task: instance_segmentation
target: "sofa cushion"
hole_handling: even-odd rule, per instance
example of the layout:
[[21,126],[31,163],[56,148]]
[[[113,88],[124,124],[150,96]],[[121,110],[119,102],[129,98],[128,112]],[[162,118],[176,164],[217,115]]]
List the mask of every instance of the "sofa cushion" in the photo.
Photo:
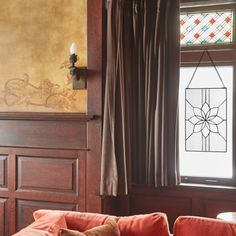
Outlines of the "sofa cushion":
[[205,236],[232,236],[236,235],[236,225],[235,223],[231,223],[224,221],[210,218],[200,217],[186,216],[182,216],[177,218],[174,225],[174,236],[200,236],[198,235]]
[[52,212],[56,212],[59,214],[65,215],[63,216],[65,217],[67,224],[67,229],[78,230],[82,232],[83,232],[94,227],[105,224],[109,219],[111,216],[103,214],[91,213],[82,212],[68,211],[62,211],[44,210],[39,210],[35,212],[34,213],[33,215],[35,219],[36,220],[40,218],[46,214]]
[[58,236],[59,229],[62,228],[67,228],[65,217],[61,214],[55,212],[51,213],[52,212],[48,213],[38,219],[30,225],[24,229],[23,229],[19,232],[13,235],[18,236],[36,236],[34,235],[41,236]]
[[[164,213],[153,213],[149,214],[121,217],[116,217],[116,221],[118,225],[121,235],[122,236],[170,236],[169,231],[167,218]],[[67,211],[57,211],[64,215],[67,223],[68,228],[74,230],[78,230],[82,232],[97,226],[102,225],[106,223],[110,216],[101,214],[91,213],[87,213]],[[34,217],[36,218],[40,217],[50,211],[48,210],[39,210],[34,213]]]
[[62,229],[58,232],[60,232],[60,236],[120,236],[120,232],[118,226],[114,220],[112,220],[105,224],[100,226],[95,227],[86,231],[82,233],[81,232],[67,229]]
[[118,225],[121,233],[121,235],[138,236],[169,236],[169,230],[167,218],[165,214],[161,213],[151,213],[153,214],[138,215],[123,217],[119,217],[118,221]]

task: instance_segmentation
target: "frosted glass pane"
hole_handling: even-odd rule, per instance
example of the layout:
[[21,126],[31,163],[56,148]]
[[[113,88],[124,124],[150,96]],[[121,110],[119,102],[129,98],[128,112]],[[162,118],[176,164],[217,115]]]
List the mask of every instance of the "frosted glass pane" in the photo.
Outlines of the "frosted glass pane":
[[189,45],[210,44],[229,43],[233,41],[233,11],[225,11],[223,12],[210,12],[192,13],[180,14],[180,43],[184,46]]
[[179,128],[180,172],[182,176],[216,177],[227,178],[232,178],[232,100],[233,78],[233,66],[219,66],[218,69],[225,87],[223,87],[214,67],[199,67],[189,87],[188,86],[191,78],[194,71],[195,67],[182,67],[180,71],[179,108]]

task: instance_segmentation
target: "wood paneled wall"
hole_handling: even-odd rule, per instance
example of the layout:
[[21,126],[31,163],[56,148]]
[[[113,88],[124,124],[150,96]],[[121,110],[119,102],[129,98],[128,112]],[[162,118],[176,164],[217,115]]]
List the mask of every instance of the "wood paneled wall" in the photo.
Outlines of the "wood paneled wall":
[[0,113],[0,236],[7,236],[13,234],[33,221],[32,213],[38,209],[56,209],[77,211],[101,212],[102,202],[99,194],[100,172],[101,141],[102,93],[102,0],[87,0],[88,18],[88,89],[88,114],[64,113]]
[[[8,159],[9,166],[13,167],[9,176],[9,184],[6,189],[7,201],[11,202],[10,209],[8,209],[10,214],[8,220],[12,224],[11,231],[16,224],[16,231],[27,225],[33,221],[32,215],[33,211],[42,208],[85,211],[85,199],[86,185],[84,176],[85,174],[85,153],[83,152],[62,150],[58,149],[53,151],[49,150],[33,149],[11,149],[12,150],[0,149],[3,152],[8,153]],[[16,218],[16,222],[13,224],[12,219]]]
[[[43,208],[50,209],[73,210],[86,211],[89,205],[87,199],[88,189],[87,156],[89,152],[88,136],[86,131],[90,122],[95,122],[85,114],[83,118],[80,114],[77,121],[73,120],[69,121],[61,120],[40,121],[36,120],[27,121],[23,120],[0,120],[0,130],[1,134],[0,141],[6,145],[0,148],[0,236],[10,235],[26,226],[33,221],[32,211]],[[98,191],[99,187],[89,182],[90,186]],[[99,177],[99,169],[94,173],[94,177]],[[97,195],[93,191],[93,198],[96,199]],[[99,205],[92,210],[96,211]],[[6,127],[11,127],[7,132]],[[22,144],[27,144],[27,147]]]
[[201,186],[180,186],[165,188],[167,187],[159,188],[153,188],[138,186],[132,186],[129,196],[121,196],[117,198],[105,198],[103,211],[110,214],[128,215],[131,214],[139,214],[155,212],[165,212],[168,217],[171,230],[175,220],[178,216],[185,215],[192,215],[216,218],[218,213],[228,211],[236,211],[236,189],[230,188],[211,187]]

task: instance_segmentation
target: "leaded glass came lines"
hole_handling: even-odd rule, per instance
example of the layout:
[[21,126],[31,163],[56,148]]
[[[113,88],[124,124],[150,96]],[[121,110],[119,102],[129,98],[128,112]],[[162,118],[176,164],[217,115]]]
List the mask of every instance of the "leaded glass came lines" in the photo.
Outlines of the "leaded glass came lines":
[[185,121],[186,128],[185,131],[185,145],[186,151],[190,151],[192,152],[196,151],[203,152],[227,152],[227,88],[186,88],[186,98]]
[[227,11],[223,12],[210,12],[194,13],[180,14],[180,42],[182,46],[187,46],[205,44],[212,44],[229,43],[233,41],[233,11]]

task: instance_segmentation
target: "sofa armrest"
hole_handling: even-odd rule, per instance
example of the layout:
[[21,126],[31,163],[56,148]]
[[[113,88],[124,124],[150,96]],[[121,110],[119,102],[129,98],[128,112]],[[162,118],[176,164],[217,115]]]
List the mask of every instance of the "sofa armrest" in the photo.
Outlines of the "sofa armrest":
[[18,232],[19,233],[14,234],[14,236],[58,236],[58,232],[60,228],[67,228],[67,226],[64,215],[54,212],[52,213],[48,213],[38,219],[30,225],[27,227]]
[[236,224],[224,221],[211,218],[202,217],[186,216],[181,216],[176,219],[174,226],[174,236],[200,236],[198,235],[205,236],[231,236],[236,235]]

